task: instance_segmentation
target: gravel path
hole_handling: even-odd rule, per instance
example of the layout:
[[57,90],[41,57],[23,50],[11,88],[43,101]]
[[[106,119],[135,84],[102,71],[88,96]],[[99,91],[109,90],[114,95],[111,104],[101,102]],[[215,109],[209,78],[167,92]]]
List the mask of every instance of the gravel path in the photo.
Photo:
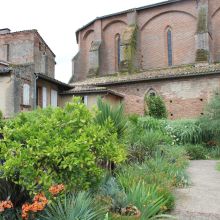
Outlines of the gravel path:
[[220,220],[220,172],[216,170],[217,161],[205,160],[207,161],[201,160],[199,161],[191,161],[188,170],[189,177],[191,182],[190,187],[182,189],[177,189],[175,193],[176,195],[176,205],[175,209],[171,215],[177,216],[177,220]]

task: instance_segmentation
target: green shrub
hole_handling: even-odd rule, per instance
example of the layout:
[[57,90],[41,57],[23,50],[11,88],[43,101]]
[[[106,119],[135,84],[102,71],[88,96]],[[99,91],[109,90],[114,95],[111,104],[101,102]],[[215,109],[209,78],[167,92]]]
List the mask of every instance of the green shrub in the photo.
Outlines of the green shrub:
[[146,114],[159,119],[163,118],[167,118],[167,112],[165,104],[163,100],[160,96],[156,96],[150,95],[151,96],[146,96],[145,98],[148,110],[147,110]]
[[142,162],[144,161],[146,157],[151,157],[158,148],[163,145],[167,145],[172,143],[172,138],[168,135],[166,133],[165,129],[166,125],[166,121],[164,120],[160,120],[150,117],[139,117],[135,122],[133,121],[129,121],[128,126],[127,138],[128,148],[128,159],[131,163],[131,161]]
[[[185,149],[181,147],[174,147],[176,146],[169,147],[165,147],[165,146],[156,152],[154,157],[145,161],[141,164],[137,163],[124,166],[123,168],[119,170],[117,175],[117,179],[120,184],[125,190],[126,193],[131,189],[135,189],[139,182],[142,183],[144,182],[146,189],[155,185],[157,189],[157,199],[161,196],[166,200],[165,208],[168,210],[172,209],[174,205],[174,198],[172,193],[173,187],[182,187],[188,184],[188,177],[186,174],[185,170],[188,164],[188,158]],[[133,205],[137,205],[136,203]]]
[[206,148],[205,148],[201,145],[186,145],[185,148],[187,152],[188,156],[189,154],[190,159],[195,160],[203,159],[207,159],[207,155],[208,153]]
[[213,147],[209,149],[207,149],[208,153],[208,158],[215,159],[220,159],[220,147],[216,146],[214,147]]
[[176,143],[181,144],[188,144],[186,143],[196,144],[201,143],[203,138],[203,131],[199,123],[195,120],[186,119],[184,120],[169,121],[167,126],[166,129],[168,133],[169,133]]
[[200,123],[202,128],[210,140],[212,138],[217,140],[220,141],[220,101],[220,95],[219,91],[216,91],[210,102],[208,104],[205,109],[204,115],[200,118]]
[[139,117],[139,119],[137,121],[137,126],[143,130],[154,131],[158,131],[165,132],[165,128],[167,124],[166,120],[161,120],[153,118],[153,117],[146,116],[144,117]]
[[123,138],[126,130],[126,126],[127,120],[124,115],[124,108],[122,104],[117,105],[119,106],[113,107],[108,103],[103,102],[101,99],[102,98],[99,98],[97,103],[99,112],[98,113],[95,118],[95,122],[99,124],[99,125],[103,125],[110,120],[113,124],[113,126],[117,133],[119,138]]
[[104,219],[105,214],[105,210],[104,209],[99,207],[99,205],[95,204],[93,199],[89,193],[85,192],[80,192],[77,194],[71,194],[67,195],[63,198],[59,198],[55,200],[50,204],[48,206],[44,212],[44,213],[40,218],[40,219],[45,220],[77,220],[75,219],[95,220]]
[[130,144],[128,150],[128,159],[131,161],[142,162],[147,158],[151,157],[159,148],[161,146],[170,142],[170,138],[159,131],[147,131],[145,132],[141,132],[138,134],[134,136],[131,134],[130,138],[128,139]]
[[6,178],[20,185],[28,190],[35,191],[47,190],[53,184],[57,184],[62,183],[66,185],[67,189],[77,191],[81,189],[87,189],[91,187],[95,187],[98,183],[102,176],[103,170],[100,165],[107,160],[112,161],[116,164],[122,162],[125,158],[125,150],[123,145],[118,142],[117,134],[110,120],[101,126],[95,123],[88,109],[76,99],[75,101],[66,105],[64,109],[58,108],[53,109],[49,108],[32,112],[19,114],[16,118],[6,122],[3,130],[4,138],[0,143],[0,158],[3,162],[0,166],[1,178]]

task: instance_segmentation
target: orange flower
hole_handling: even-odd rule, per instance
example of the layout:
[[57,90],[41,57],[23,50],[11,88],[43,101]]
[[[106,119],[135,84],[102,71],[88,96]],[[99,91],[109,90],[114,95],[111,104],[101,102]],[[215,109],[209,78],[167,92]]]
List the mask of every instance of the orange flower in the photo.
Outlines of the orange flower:
[[47,205],[48,201],[44,194],[42,193],[37,194],[34,198],[33,201],[33,202],[34,203],[30,204],[27,203],[22,206],[22,219],[27,220],[28,218],[29,211],[30,212],[35,212],[42,211],[45,207]]
[[49,188],[49,192],[54,196],[57,196],[60,192],[64,190],[65,188],[63,184],[59,184],[61,185],[56,185],[52,186]]
[[6,210],[4,209],[9,209],[13,208],[13,205],[11,201],[9,200],[5,200],[7,201],[1,201],[0,204],[0,212],[4,212]]

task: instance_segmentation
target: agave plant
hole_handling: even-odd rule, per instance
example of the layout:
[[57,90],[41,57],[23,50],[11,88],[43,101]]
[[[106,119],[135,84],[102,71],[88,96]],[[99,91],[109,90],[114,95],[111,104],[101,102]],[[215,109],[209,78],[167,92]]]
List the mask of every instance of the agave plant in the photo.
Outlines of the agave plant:
[[109,198],[111,203],[109,209],[114,212],[121,211],[119,210],[127,205],[127,200],[125,192],[119,185],[114,177],[110,176],[106,176],[101,184],[99,188],[98,195],[101,195],[102,197]]
[[39,218],[41,219],[46,220],[97,220],[104,219],[105,211],[104,209],[99,207],[98,205],[94,204],[94,201],[91,196],[88,192],[80,192],[77,194],[69,194],[64,196],[64,198],[58,198],[50,204],[48,206],[45,210],[43,215]]

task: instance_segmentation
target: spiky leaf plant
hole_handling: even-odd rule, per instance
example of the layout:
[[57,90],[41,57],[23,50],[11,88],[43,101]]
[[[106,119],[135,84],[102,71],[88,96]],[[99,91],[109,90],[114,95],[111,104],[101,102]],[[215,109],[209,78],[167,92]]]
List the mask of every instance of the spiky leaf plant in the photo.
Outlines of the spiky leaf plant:
[[97,220],[104,219],[105,214],[105,210],[94,203],[94,201],[91,196],[88,192],[80,192],[77,194],[71,194],[67,195],[66,194],[64,198],[59,198],[49,205],[48,206],[44,212],[44,215],[39,219],[48,220]]
[[124,108],[122,104],[120,104],[116,106],[112,106],[108,103],[107,102],[103,102],[101,98],[99,98],[97,104],[99,113],[98,111],[98,113],[95,119],[95,122],[101,125],[105,125],[106,122],[110,120],[115,128],[117,132],[119,138],[123,138],[125,134],[127,121],[125,116],[124,113]]

